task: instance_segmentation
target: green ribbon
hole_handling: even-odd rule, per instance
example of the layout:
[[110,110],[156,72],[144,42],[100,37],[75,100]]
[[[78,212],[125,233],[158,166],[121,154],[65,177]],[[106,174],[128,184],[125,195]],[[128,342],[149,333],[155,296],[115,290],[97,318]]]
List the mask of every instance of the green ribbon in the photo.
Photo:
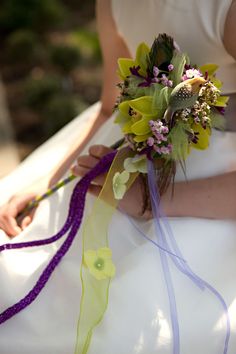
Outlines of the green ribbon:
[[[83,233],[83,252],[81,268],[82,295],[80,305],[80,313],[78,322],[77,335],[75,354],[86,354],[88,350],[94,328],[97,326],[102,319],[108,305],[108,301],[109,289],[111,278],[114,272],[114,266],[109,256],[110,251],[108,244],[108,227],[114,212],[117,206],[118,202],[114,197],[112,182],[114,173],[124,171],[123,163],[125,158],[133,156],[133,152],[127,149],[121,149],[117,154],[107,175],[105,183],[101,192],[94,204],[92,210],[85,223]],[[127,184],[127,190],[131,185],[139,173],[132,173]]]

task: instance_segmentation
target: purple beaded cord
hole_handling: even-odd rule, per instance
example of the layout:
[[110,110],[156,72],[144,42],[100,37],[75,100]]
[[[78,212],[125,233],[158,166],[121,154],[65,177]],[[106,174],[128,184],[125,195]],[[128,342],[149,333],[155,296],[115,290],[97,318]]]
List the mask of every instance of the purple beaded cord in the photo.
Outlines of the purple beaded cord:
[[29,291],[27,295],[16,303],[5,310],[0,315],[0,324],[5,322],[31,304],[38,296],[46,284],[56,267],[62,259],[69,249],[77,233],[82,221],[84,210],[86,193],[92,180],[108,170],[115,156],[116,152],[112,152],[103,157],[95,167],[91,170],[76,184],[70,202],[68,215],[65,223],[61,230],[55,235],[49,238],[42,240],[38,240],[13,244],[5,244],[0,247],[0,252],[5,250],[46,245],[56,241],[63,236],[64,236],[67,231],[70,230],[66,239],[41,274],[33,288]]

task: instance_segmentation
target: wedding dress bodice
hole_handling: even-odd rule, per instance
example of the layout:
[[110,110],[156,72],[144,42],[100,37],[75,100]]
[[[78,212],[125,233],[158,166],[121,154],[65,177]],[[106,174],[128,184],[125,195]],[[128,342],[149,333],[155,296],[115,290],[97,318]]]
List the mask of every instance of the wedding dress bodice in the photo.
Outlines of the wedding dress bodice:
[[[108,308],[102,322],[95,328],[88,354],[173,354],[173,340],[167,289],[164,282],[158,247],[143,237],[140,230],[148,235],[152,241],[158,241],[153,221],[144,222],[130,219],[116,210],[109,228],[109,240],[117,270],[116,275],[111,283]],[[197,64],[211,61],[220,65],[226,92],[236,92],[235,65],[232,58],[226,53],[222,43],[222,39],[225,17],[231,0],[112,0],[113,13],[118,29],[125,38],[133,55],[138,42],[145,41],[150,44],[159,32],[169,33]],[[33,304],[0,327],[0,354],[73,354],[81,293],[81,284],[79,278],[82,249],[82,229],[78,234],[71,248],[54,272],[47,285]],[[228,354],[235,354],[236,342],[236,287],[235,282],[236,256],[236,222],[227,220],[217,220],[183,217],[168,219],[176,241],[187,263],[194,272],[218,290],[226,302],[231,323],[231,332]],[[170,261],[169,266],[173,280],[180,326],[180,354],[222,354],[226,331],[226,324],[222,306],[210,291],[200,289]],[[2,201],[35,179],[43,176],[48,169],[57,164],[72,142],[76,141],[79,129],[83,129],[98,111],[101,105],[97,104],[88,109],[39,148],[10,175],[0,182],[0,195]],[[32,288],[43,270],[54,255],[61,241],[43,248],[15,250],[2,253],[0,259],[0,279],[1,283],[0,306],[2,311],[18,301]],[[197,178],[226,172],[236,168],[236,144],[235,133],[226,133],[214,131],[211,138],[210,147],[204,151],[192,150],[186,165],[188,179]],[[73,181],[40,204],[33,221],[17,238],[10,241],[2,230],[0,234],[0,243],[26,241],[45,238],[60,230],[67,216],[68,207],[73,187],[77,181]],[[113,123],[112,117],[98,131],[89,144],[100,144],[110,145],[120,138],[121,134],[119,127]],[[85,218],[95,199],[88,194],[86,201]],[[186,22],[182,23],[182,14],[185,13]],[[184,178],[179,170],[177,179]]]
[[125,40],[132,54],[134,56],[137,45],[143,41],[150,45],[158,34],[164,32],[172,36],[180,47],[182,51],[186,51],[189,55],[192,63],[199,65],[211,62],[216,63],[219,67],[218,76],[223,82],[223,91],[226,93],[236,92],[236,65],[235,61],[227,52],[222,42],[223,37],[225,21],[232,0],[147,0],[112,0],[112,10],[116,25],[118,30]]

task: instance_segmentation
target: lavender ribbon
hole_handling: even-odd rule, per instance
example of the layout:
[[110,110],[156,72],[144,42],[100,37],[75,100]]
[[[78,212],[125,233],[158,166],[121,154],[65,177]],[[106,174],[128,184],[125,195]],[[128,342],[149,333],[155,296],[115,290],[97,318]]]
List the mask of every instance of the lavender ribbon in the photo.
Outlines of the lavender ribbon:
[[84,210],[86,193],[92,180],[108,170],[115,156],[116,152],[112,152],[103,157],[96,166],[85,175],[76,185],[71,198],[68,215],[65,223],[61,230],[55,235],[49,238],[42,240],[38,240],[13,244],[5,244],[0,247],[0,251],[20,248],[40,246],[52,243],[64,236],[67,231],[69,231],[68,236],[41,274],[34,287],[30,290],[26,296],[13,305],[8,308],[0,314],[0,324],[5,322],[30,305],[38,296],[46,284],[55,269],[69,249],[78,231],[82,221]]
[[[156,234],[158,241],[157,245],[159,249],[162,266],[168,294],[173,335],[173,354],[180,354],[179,328],[177,311],[174,290],[170,272],[167,257],[169,255],[177,268],[194,282],[199,288],[203,290],[207,288],[209,291],[213,293],[223,307],[226,319],[226,333],[224,345],[223,354],[227,354],[230,335],[230,321],[227,304],[225,302],[223,298],[215,288],[195,274],[188,265],[179,249],[168,221],[162,210],[160,202],[160,196],[158,192],[154,167],[153,162],[149,160],[148,163],[148,182],[151,202],[154,219]],[[165,230],[161,227],[163,222]],[[168,244],[167,238],[170,240]]]

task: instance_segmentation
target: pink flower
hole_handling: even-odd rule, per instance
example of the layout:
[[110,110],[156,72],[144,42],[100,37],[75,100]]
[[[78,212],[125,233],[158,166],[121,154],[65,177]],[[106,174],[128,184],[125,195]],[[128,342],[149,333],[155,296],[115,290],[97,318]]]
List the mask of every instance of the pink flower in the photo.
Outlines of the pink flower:
[[147,145],[149,146],[153,146],[154,142],[154,138],[153,137],[149,137],[147,140]]
[[168,66],[168,70],[169,72],[173,70],[174,69],[174,65],[173,64],[169,64]]

